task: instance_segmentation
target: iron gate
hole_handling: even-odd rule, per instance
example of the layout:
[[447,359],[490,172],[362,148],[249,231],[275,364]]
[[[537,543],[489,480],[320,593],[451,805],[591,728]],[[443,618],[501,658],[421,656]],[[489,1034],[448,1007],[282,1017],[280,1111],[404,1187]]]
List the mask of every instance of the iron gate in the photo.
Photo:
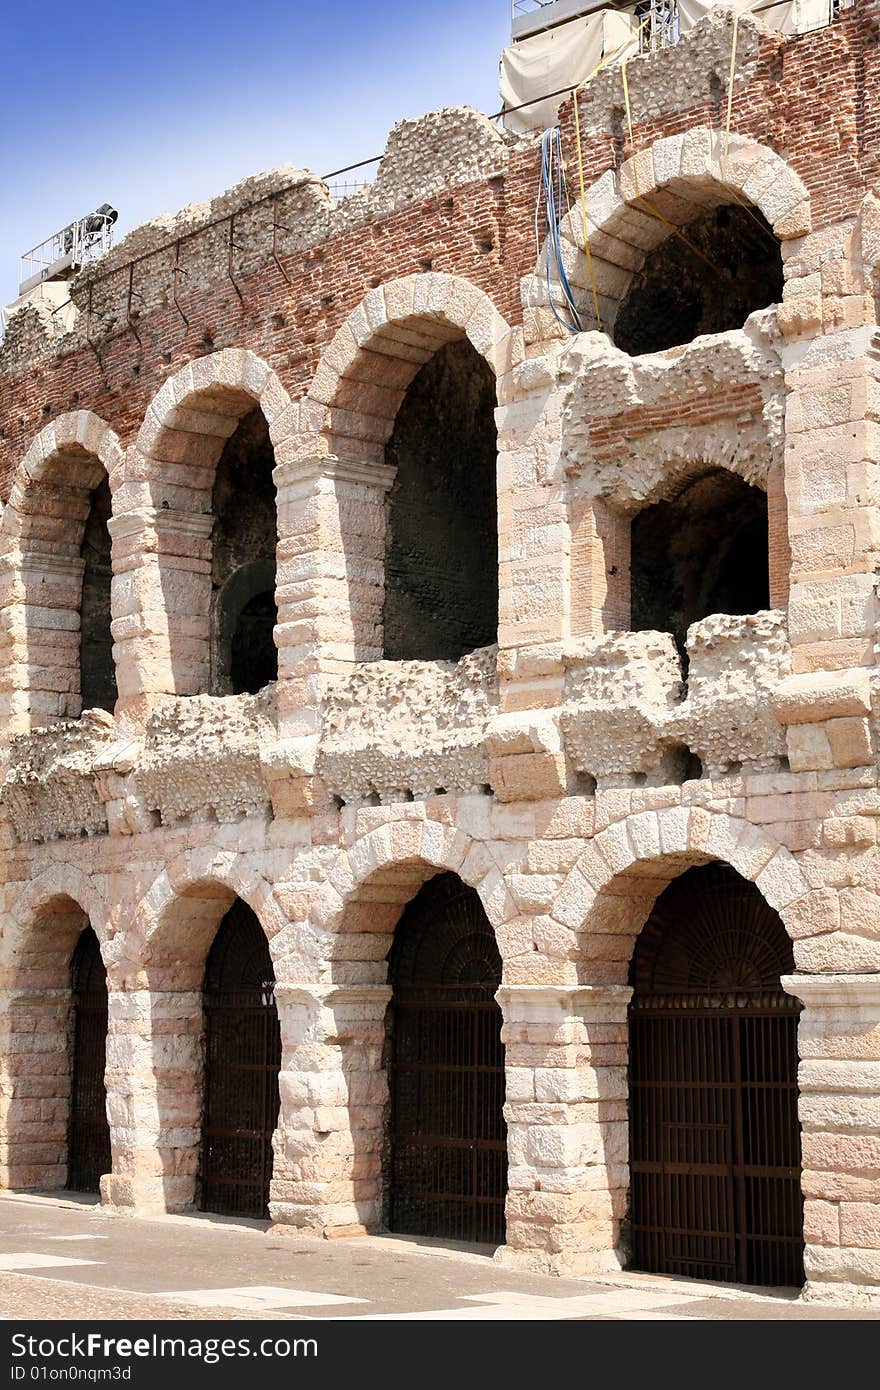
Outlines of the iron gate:
[[499,1244],[503,1242],[507,1168],[506,1126],[503,1115],[505,1079],[500,1010],[494,998],[501,976],[501,962],[493,933],[477,894],[453,874],[441,874],[430,880],[407,908],[397,928],[389,961],[393,992],[390,1010],[391,1050],[389,1074],[391,1094],[390,1148],[386,1186],[388,1227],[397,1232]]
[[778,978],[794,969],[790,942],[778,917],[755,888],[726,866],[713,865],[687,871],[661,894],[640,937],[633,960],[634,992],[630,1010],[630,1078],[631,1222],[634,1267],[655,1272],[752,1284],[797,1286],[803,1283],[803,1207],[800,1183],[800,1130],[797,1115],[797,1020],[801,1005],[781,989]]
[[111,1171],[111,1147],[106,1105],[105,1075],[108,1008],[106,973],[95,932],[89,925],[81,933],[71,959],[72,1020],[71,1039],[71,1089],[68,1129],[68,1189],[83,1192],[99,1192],[101,1176]]
[[272,1172],[272,1136],[278,1119],[281,1040],[274,994],[274,974],[266,937],[253,911],[238,899],[220,925],[207,959],[204,992],[205,1046],[204,1098],[199,1190],[201,1210],[263,1218],[268,1215],[269,1188]]

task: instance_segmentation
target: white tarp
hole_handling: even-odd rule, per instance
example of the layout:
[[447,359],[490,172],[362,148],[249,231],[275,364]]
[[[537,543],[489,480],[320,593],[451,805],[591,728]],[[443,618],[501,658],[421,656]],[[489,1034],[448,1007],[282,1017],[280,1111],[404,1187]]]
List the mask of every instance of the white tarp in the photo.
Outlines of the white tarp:
[[[636,51],[632,36],[638,26],[633,12],[603,10],[530,36],[505,48],[501,57],[500,93],[506,108],[532,103],[520,111],[508,112],[503,119],[506,129],[519,133],[545,128],[554,123],[563,94],[543,101],[532,100],[574,86],[589,77],[605,56],[624,46],[619,58],[634,57]],[[728,0],[740,12],[756,11],[756,19],[786,34],[806,32],[829,23],[831,0],[782,0],[768,9],[761,8],[768,0]],[[679,0],[679,33],[687,33],[719,0]]]
[[[520,111],[510,112],[504,116],[505,128],[519,133],[545,128],[555,123],[558,107],[566,97],[561,95],[539,102],[532,99],[573,86],[589,77],[605,56],[631,39],[634,23],[632,16],[625,12],[606,10],[568,22],[547,31],[533,35],[505,49],[501,57],[500,91],[505,107],[514,107],[526,102],[534,103]],[[628,44],[630,57],[635,53],[635,44]]]
[[[730,7],[741,12],[753,12],[757,20],[786,34],[802,33],[828,24],[830,17],[830,0],[784,0],[768,9],[763,8],[768,0],[726,0]],[[718,0],[678,0],[680,33],[685,33],[690,29],[711,10]]]

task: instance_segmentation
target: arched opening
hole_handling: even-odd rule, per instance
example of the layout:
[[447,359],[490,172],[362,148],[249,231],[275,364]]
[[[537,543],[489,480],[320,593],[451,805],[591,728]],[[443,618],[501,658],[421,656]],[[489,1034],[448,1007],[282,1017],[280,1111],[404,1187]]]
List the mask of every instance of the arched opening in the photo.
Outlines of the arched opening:
[[686,225],[681,236],[670,234],[648,254],[641,269],[635,274],[617,312],[614,327],[614,343],[632,356],[661,351],[690,342],[696,336],[741,328],[750,314],[782,300],[783,270],[780,243],[761,211],[737,204],[726,204],[706,211]]
[[501,960],[493,932],[477,893],[451,872],[432,877],[405,909],[397,925],[388,959],[392,996],[388,1012],[388,1068],[390,1097],[384,1200],[386,1225],[394,1232],[499,1244],[504,1241],[507,1174],[504,1049],[501,1039],[501,1011],[494,997],[501,980]]
[[633,994],[629,1012],[630,1204],[631,1263],[634,1268],[677,1276],[779,1286],[803,1283],[803,1212],[797,1078],[798,1001],[783,991],[779,977],[794,970],[792,945],[780,919],[755,886],[726,865],[712,864],[686,870],[659,895],[637,942],[629,973]]
[[496,478],[495,380],[491,368],[464,337],[441,346],[420,369],[407,389],[385,450],[385,461],[397,471],[389,497],[383,622],[386,659],[458,660],[463,654],[497,641],[498,613],[498,560]]
[[262,1218],[267,1217],[273,1157],[272,1138],[278,1121],[281,1038],[274,993],[275,977],[266,936],[253,910],[237,898],[221,920],[206,960],[203,996],[205,1046],[203,1107],[198,1186],[200,1210]]
[[85,523],[80,553],[83,563],[82,596],[80,619],[80,686],[83,709],[100,708],[112,713],[117,699],[117,688],[111,629],[111,583],[112,579],[111,542],[108,525],[111,515],[111,492],[106,476],[92,491],[89,510]]
[[91,926],[86,926],[79,936],[70,964],[71,1012],[70,1035],[70,1095],[68,1133],[68,1160],[67,1189],[91,1193],[100,1192],[100,1178],[111,1170],[111,1146],[106,1104],[105,1070],[108,1017],[107,977],[97,937]]
[[275,597],[276,501],[273,479],[274,456],[267,421],[259,408],[245,414],[225,444],[217,465],[213,494],[214,525],[212,556],[212,692],[219,695],[255,693],[277,678],[278,656],[273,635],[278,616]]
[[728,471],[716,469],[688,482],[675,497],[646,507],[633,518],[631,529],[631,626],[634,631],[653,630],[671,632],[683,657],[688,626],[712,613],[748,614],[770,607],[767,494]]

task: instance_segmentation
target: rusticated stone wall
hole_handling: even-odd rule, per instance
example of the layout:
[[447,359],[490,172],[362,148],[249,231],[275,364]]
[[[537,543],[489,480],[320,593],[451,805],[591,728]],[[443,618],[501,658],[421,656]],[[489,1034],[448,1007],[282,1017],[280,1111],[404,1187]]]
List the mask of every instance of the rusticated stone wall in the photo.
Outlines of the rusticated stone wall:
[[[880,246],[876,4],[871,0],[817,33],[785,40],[742,18],[728,143],[713,73],[730,67],[731,17],[715,12],[675,49],[630,63],[634,146],[621,138],[619,73],[603,73],[582,96],[587,226],[603,321],[568,337],[550,310],[557,290],[532,242],[539,155],[533,141],[508,141],[476,113],[447,111],[396,128],[371,192],[333,208],[313,176],[278,171],[134,234],[72,287],[80,318],[55,341],[24,312],[0,360],[0,447],[9,484],[0,533],[0,702],[4,748],[0,852],[0,1179],[12,1188],[64,1181],[69,953],[86,917],[101,941],[110,989],[106,1082],[113,1154],[101,1191],[109,1208],[174,1211],[192,1202],[200,1138],[202,979],[212,936],[236,895],[253,908],[270,942],[284,1049],[270,1210],[277,1230],[335,1233],[379,1225],[388,953],[402,910],[435,871],[455,872],[478,892],[501,952],[509,1174],[504,1262],[571,1273],[613,1271],[628,1257],[627,1011],[632,948],[659,892],[688,866],[718,859],[755,884],[791,935],[796,969],[783,984],[804,1003],[799,1031],[806,1297],[870,1301],[880,1291],[880,788],[877,773],[878,344],[875,297]],[[383,660],[394,425],[419,372],[466,340],[495,385],[498,631],[458,660]],[[631,630],[632,517],[721,469],[766,494],[770,607],[702,616],[686,630],[687,686],[672,629]],[[610,340],[617,304],[669,230],[641,205],[648,196],[685,227],[698,210],[743,201],[760,210],[783,249],[783,299],[733,328],[657,354],[631,358]],[[211,693],[211,608],[219,561],[214,487],[226,444],[255,410],[264,417],[274,461],[278,679],[251,696]],[[81,711],[83,544],[92,497],[105,478],[111,494],[112,632],[118,696],[113,712]],[[581,210],[564,223],[566,263],[588,310],[591,297]]]

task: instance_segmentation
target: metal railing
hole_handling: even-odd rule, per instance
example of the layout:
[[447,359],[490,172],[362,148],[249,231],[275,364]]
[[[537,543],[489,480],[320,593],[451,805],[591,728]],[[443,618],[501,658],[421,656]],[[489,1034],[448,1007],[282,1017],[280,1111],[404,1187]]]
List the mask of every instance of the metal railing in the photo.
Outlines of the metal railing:
[[19,293],[24,294],[42,282],[53,279],[68,278],[87,263],[106,253],[112,245],[113,236],[112,227],[116,217],[98,211],[71,223],[23,254],[21,258]]
[[[650,19],[640,33],[640,53],[651,52],[674,45],[679,39],[678,0],[632,0],[628,3],[617,0],[511,0],[511,34],[514,42],[571,20],[609,10],[628,11],[639,21]],[[858,4],[858,0],[827,0],[827,15],[813,28],[821,28]],[[785,0],[757,0],[747,8],[749,14],[760,15],[781,7]]]

